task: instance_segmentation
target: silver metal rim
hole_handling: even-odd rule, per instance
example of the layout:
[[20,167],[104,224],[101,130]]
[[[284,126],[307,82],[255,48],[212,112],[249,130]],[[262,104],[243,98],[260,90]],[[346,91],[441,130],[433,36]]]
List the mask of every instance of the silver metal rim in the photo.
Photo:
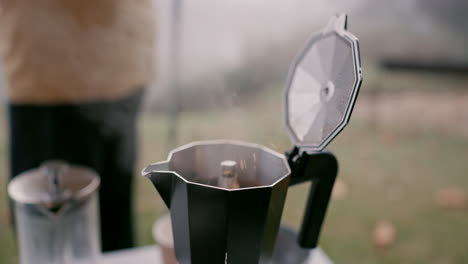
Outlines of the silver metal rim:
[[143,176],[151,172],[151,167],[154,166],[155,167],[163,165],[168,164],[172,159],[173,154],[182,150],[196,146],[201,145],[211,145],[226,144],[237,145],[255,148],[258,148],[275,156],[281,159],[285,166],[287,170],[284,176],[283,176],[276,181],[271,184],[267,185],[263,185],[255,187],[246,187],[235,189],[231,189],[208,185],[190,181],[187,180],[176,172],[168,170],[167,172],[175,175],[183,181],[190,184],[202,186],[229,191],[239,191],[249,189],[256,189],[268,187],[272,187],[286,178],[291,175],[291,171],[284,155],[282,155],[262,145],[240,141],[234,140],[208,140],[206,141],[195,141],[179,147],[171,151],[168,156],[167,160],[151,164],[144,169],[143,169],[141,173]]
[[[30,177],[29,173],[35,173],[36,169],[31,169],[20,174],[12,179],[8,185],[8,193],[10,197],[16,202],[24,204],[39,204],[45,201],[38,199],[27,199],[24,195],[20,194],[18,190],[15,185],[19,184],[23,181],[28,180],[27,178]],[[85,200],[89,197],[96,192],[99,187],[100,183],[100,177],[92,170],[86,167],[82,166],[76,166],[72,166],[76,169],[80,169],[89,173],[90,177],[92,177],[91,181],[85,187],[73,194],[70,198],[76,201]]]

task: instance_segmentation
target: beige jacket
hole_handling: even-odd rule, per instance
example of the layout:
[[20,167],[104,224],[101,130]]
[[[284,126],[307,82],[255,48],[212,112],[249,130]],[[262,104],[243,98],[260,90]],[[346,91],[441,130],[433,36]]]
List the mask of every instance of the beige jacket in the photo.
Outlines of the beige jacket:
[[151,0],[0,0],[0,50],[3,56],[8,86],[7,93],[11,102],[18,103],[58,103],[79,102],[118,98],[126,95],[148,83],[153,73],[152,64],[153,57],[154,13]]

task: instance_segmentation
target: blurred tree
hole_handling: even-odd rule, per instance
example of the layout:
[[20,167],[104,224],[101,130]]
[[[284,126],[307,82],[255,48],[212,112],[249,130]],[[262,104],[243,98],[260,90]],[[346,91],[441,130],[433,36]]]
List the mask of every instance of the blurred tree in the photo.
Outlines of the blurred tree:
[[438,0],[418,0],[418,7],[439,23],[449,27],[462,37],[468,40],[468,33],[467,29],[468,27],[468,1],[464,0],[446,0],[442,1]]

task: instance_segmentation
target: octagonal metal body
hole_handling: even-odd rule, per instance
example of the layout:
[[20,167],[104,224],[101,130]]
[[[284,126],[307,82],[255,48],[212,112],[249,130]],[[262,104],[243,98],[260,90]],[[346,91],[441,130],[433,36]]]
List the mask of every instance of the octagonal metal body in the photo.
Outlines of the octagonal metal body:
[[[173,227],[176,256],[180,263],[270,263],[280,222],[289,183],[290,169],[284,156],[259,145],[234,141],[205,141],[192,143],[181,147],[171,152],[167,161],[151,164],[143,170],[143,174],[150,179],[170,210]],[[240,187],[233,189],[220,188],[216,184],[221,172],[220,163],[225,160],[232,160],[241,165],[238,176]]]

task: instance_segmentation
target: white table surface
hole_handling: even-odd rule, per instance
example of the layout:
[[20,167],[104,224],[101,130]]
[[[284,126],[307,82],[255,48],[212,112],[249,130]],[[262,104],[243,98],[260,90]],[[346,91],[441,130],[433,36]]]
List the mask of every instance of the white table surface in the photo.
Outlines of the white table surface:
[[[138,248],[116,251],[104,254],[101,260],[101,264],[161,264],[161,260],[160,256],[161,252],[159,246],[147,246]],[[318,248],[312,251],[306,263],[307,264],[334,264],[323,251],[322,249]]]

